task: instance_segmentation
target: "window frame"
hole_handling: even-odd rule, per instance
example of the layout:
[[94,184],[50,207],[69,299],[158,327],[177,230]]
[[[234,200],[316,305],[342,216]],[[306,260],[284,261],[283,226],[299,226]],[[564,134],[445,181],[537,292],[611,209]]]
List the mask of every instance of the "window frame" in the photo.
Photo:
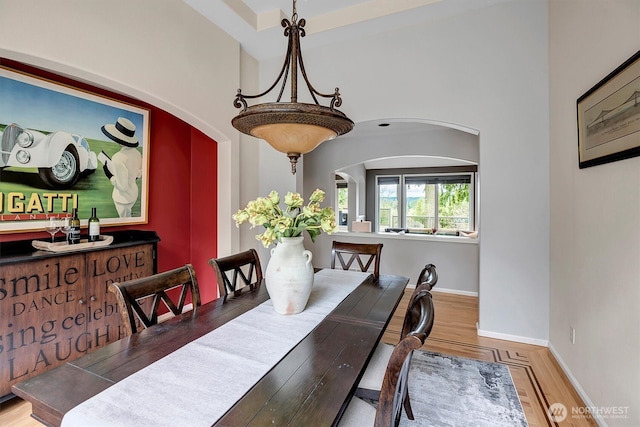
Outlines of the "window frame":
[[[375,220],[375,232],[385,232],[384,228],[380,230],[379,217],[379,190],[378,177],[399,177],[398,192],[398,205],[399,227],[406,229],[407,222],[405,208],[406,202],[406,181],[405,177],[420,177],[424,176],[435,177],[440,177],[460,175],[468,175],[470,179],[469,198],[469,231],[477,231],[477,209],[476,196],[478,189],[477,164],[469,167],[428,168],[392,170],[368,170],[368,174],[367,182],[373,185],[374,189],[367,193],[375,198],[372,208],[373,208],[372,216]],[[436,206],[438,206],[438,192],[436,192]],[[438,218],[439,212],[436,212],[436,224],[438,224]]]
[[[408,184],[407,181],[409,181],[413,178],[426,178],[425,181],[433,180],[437,181],[441,179],[447,181],[446,177],[469,176],[469,224],[474,228],[465,231],[475,231],[474,199],[475,179],[475,174],[471,172],[464,172],[460,173],[452,172],[449,173],[411,173],[402,175],[403,213],[401,224],[403,228],[408,229],[407,213],[407,209],[404,208],[407,202],[407,197],[405,197],[407,193],[406,188]],[[439,200],[440,192],[438,188],[434,194],[434,204],[436,208],[434,214],[434,223],[436,229],[441,229],[437,226],[440,222]],[[425,184],[439,185],[444,183],[436,182],[430,183],[426,182]]]
[[383,174],[375,175],[375,216],[374,214],[375,222],[375,231],[385,231],[379,229],[380,227],[379,220],[380,222],[379,214],[380,204],[379,195],[380,197],[379,186],[379,178],[387,179],[396,178],[398,179],[397,187],[398,203],[398,214],[399,222],[402,223],[403,214],[404,208],[402,205],[401,201],[404,200],[403,193],[403,178],[401,174],[391,174],[387,175]]
[[335,183],[335,189],[334,193],[335,199],[334,201],[335,211],[334,210],[336,223],[340,231],[348,231],[349,219],[349,211],[347,206],[347,224],[342,225],[342,219],[340,215],[339,193],[341,189],[347,189],[347,198],[349,198],[349,189],[348,182],[343,178],[337,175],[336,174]]

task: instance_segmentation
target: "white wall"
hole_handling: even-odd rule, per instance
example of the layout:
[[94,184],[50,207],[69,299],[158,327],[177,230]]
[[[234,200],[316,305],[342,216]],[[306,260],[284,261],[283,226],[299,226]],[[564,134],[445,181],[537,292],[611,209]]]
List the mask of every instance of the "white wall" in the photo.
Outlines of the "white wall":
[[[341,170],[335,175],[339,175],[346,180],[347,184],[348,203],[347,210],[348,214],[347,221],[347,230],[352,231],[351,223],[363,214],[366,221],[366,169],[363,163],[340,169]],[[308,182],[307,189],[312,188],[324,188],[328,191],[327,200],[337,200],[337,194],[332,195],[330,189],[332,187],[322,183]],[[308,156],[304,161],[308,164]],[[305,172],[309,169],[305,167]]]
[[[239,138],[240,143],[238,172],[239,176],[239,205],[234,206],[235,210],[245,206],[251,200],[253,200],[260,196],[259,187],[259,174],[260,166],[259,148],[261,144],[265,144],[263,141],[240,133]],[[251,94],[258,93],[258,62],[242,50],[240,67],[241,73],[241,77],[240,82],[243,93]],[[251,248],[258,249],[259,242],[255,238],[256,232],[248,227],[244,226],[239,228],[240,240],[240,244],[239,248],[233,250],[230,254]]]
[[343,242],[362,243],[383,243],[380,267],[380,274],[401,275],[409,278],[410,285],[415,284],[421,269],[430,262],[436,266],[439,278],[436,288],[439,291],[451,292],[466,295],[478,296],[478,269],[479,265],[478,250],[478,242],[474,239],[459,237],[446,237],[396,236],[388,234],[346,233],[340,232],[317,240],[313,245],[309,238],[305,238],[305,246],[313,251],[313,267],[329,267],[331,263],[331,247],[334,240]]
[[[366,133],[364,137],[355,132],[325,143],[304,156],[304,191],[307,196],[317,188],[327,189],[327,200],[334,200],[335,170],[347,167],[354,177],[361,178],[360,192],[365,193],[366,171],[361,163],[367,160],[397,156],[410,156],[427,155],[465,160],[471,163],[478,163],[479,148],[477,135],[453,129],[423,124],[411,125],[412,132],[393,132],[394,127],[402,127],[397,122],[388,127],[382,128],[379,134]],[[422,268],[428,263],[436,265],[441,280],[437,288],[477,295],[479,286],[478,241],[461,238],[429,238],[422,236],[398,236],[379,234],[352,235],[341,233],[334,236],[320,235],[313,247],[315,267],[329,267],[332,240],[362,243],[380,242],[384,243],[381,264],[381,274],[396,274],[408,277],[414,282]],[[365,214],[364,196],[359,214]],[[355,219],[355,214],[350,216],[349,222]],[[355,199],[355,192],[349,197]]]
[[[343,99],[341,110],[357,123],[378,118],[416,118],[455,124],[478,130],[480,138],[481,214],[480,275],[480,329],[491,333],[518,339],[546,340],[548,336],[548,236],[549,214],[548,191],[548,123],[547,2],[542,0],[510,1],[510,2],[389,33],[355,38],[341,44],[306,50],[302,44],[305,63],[311,83],[322,92],[339,86]],[[261,79],[272,81],[281,67],[281,58],[261,64]],[[261,174],[261,185],[270,189],[271,173],[278,176],[288,173],[285,166],[273,165],[267,173]]]
[[411,126],[411,130],[397,134],[393,130],[395,125],[401,127],[401,123],[392,123],[390,127],[384,128],[378,133],[368,133],[364,135],[358,135],[355,131],[324,143],[314,150],[304,156],[304,187],[310,192],[314,190],[313,185],[320,184],[324,186],[333,185],[334,171],[352,166],[360,165],[363,161],[398,156],[430,156],[457,159],[465,161],[469,164],[477,164],[479,160],[479,152],[478,135],[450,128],[421,123],[417,119]]
[[22,62],[136,98],[161,108],[197,128],[218,142],[219,170],[219,252],[228,253],[238,246],[238,232],[230,218],[238,204],[238,134],[229,122],[237,112],[232,104],[240,78],[240,49],[238,43],[180,0],[118,0],[100,1],[0,0],[0,56]]
[[239,77],[239,44],[180,0],[122,0],[96,1],[0,0],[0,54],[4,57],[15,59],[147,101],[188,122],[216,140],[228,140],[233,131],[230,121],[235,111],[232,103]]
[[[550,182],[551,223],[550,280],[550,346],[560,361],[565,365],[593,405],[600,407],[630,407],[625,418],[603,420],[610,426],[640,426],[640,309],[640,157],[580,170],[578,166],[576,112],[576,100],[584,93],[640,49],[640,3],[636,0],[597,0],[580,2],[561,0],[551,0],[550,5]],[[570,327],[576,328],[576,344],[570,344]]]

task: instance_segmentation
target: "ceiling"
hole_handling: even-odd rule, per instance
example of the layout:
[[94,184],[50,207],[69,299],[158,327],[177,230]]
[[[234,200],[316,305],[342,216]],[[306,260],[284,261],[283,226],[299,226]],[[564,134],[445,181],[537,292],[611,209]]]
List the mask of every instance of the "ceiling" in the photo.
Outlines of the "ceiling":
[[[440,132],[461,131],[476,135],[475,131],[442,123],[438,123],[422,120],[391,119],[393,120],[374,120],[357,123],[353,131],[340,137],[344,141],[354,138],[360,138],[369,139],[373,137],[383,137],[391,141],[401,139],[405,137],[413,138],[418,135],[426,140],[430,138],[431,133]],[[467,160],[448,157],[431,156],[425,155],[397,156],[369,159],[363,162],[365,169],[423,168],[428,167],[461,166],[477,164]]]
[[[360,36],[385,32],[442,18],[447,16],[509,0],[297,0],[296,6],[299,19],[306,19],[306,35],[301,42],[302,49],[334,43]],[[188,4],[239,42],[244,50],[256,59],[261,60],[285,56],[287,42],[280,23],[283,18],[292,19],[293,0],[183,0]]]

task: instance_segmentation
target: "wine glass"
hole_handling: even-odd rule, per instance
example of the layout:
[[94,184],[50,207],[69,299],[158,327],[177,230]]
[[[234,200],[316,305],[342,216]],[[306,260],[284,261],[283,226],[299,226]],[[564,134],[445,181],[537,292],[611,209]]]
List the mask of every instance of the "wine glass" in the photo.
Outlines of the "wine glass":
[[71,223],[72,221],[72,217],[68,216],[67,216],[63,218],[62,217],[61,230],[65,235],[65,239],[68,244],[69,242],[69,234],[72,232],[73,228]]
[[52,243],[54,243],[54,238],[55,234],[59,232],[61,230],[61,226],[58,216],[53,216],[55,217],[49,217],[49,221],[47,223],[45,227],[45,229],[51,236]]

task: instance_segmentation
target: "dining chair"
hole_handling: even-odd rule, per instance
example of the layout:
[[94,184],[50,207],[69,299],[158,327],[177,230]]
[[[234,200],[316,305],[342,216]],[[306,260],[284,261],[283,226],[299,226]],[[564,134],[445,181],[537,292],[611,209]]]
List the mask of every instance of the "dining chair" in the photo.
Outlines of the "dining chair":
[[[191,297],[191,307],[195,314],[195,309],[201,305],[201,301],[198,284],[195,272],[191,263],[181,267],[160,273],[124,282],[114,282],[109,285],[109,291],[115,294],[122,319],[122,323],[127,336],[138,332],[138,325],[147,328],[158,323],[162,319],[173,317],[187,311],[189,307],[186,303],[188,293]],[[166,314],[160,313],[160,307],[164,307],[168,310]]]
[[[433,326],[435,315],[434,306],[430,289],[423,285],[417,287],[412,293],[403,322],[400,338],[400,343],[408,336],[416,335],[416,331],[423,331],[425,340],[429,335]],[[381,342],[377,346],[357,387],[355,396],[372,400],[378,400],[383,386],[385,373],[395,350],[395,346]],[[409,419],[414,419],[408,392],[403,395],[405,410]]]
[[438,280],[438,276],[435,264],[430,263],[425,265],[425,266],[420,273],[417,280],[416,287],[418,287],[422,285],[426,286],[430,290],[434,288]]
[[393,349],[383,371],[384,375],[377,398],[364,397],[369,400],[377,400],[377,406],[372,405],[356,393],[352,398],[338,425],[342,427],[348,427],[355,426],[359,427],[368,426],[383,427],[398,426],[400,420],[403,404],[410,420],[415,419],[409,405],[408,383],[411,358],[414,350],[421,348],[424,344],[432,329],[434,317],[433,302],[429,291],[425,289],[418,292],[409,310],[416,315],[414,329],[407,334]]
[[331,260],[331,269],[336,269],[336,259],[343,270],[349,270],[355,260],[362,272],[367,272],[373,264],[373,273],[376,279],[379,277],[379,269],[381,253],[383,245],[382,243],[372,244],[363,244],[333,241]]
[[208,261],[215,272],[220,296],[226,300],[228,294],[232,293],[236,296],[240,294],[245,287],[249,287],[250,290],[254,290],[262,282],[263,276],[259,257],[256,250],[251,249],[236,254],[221,258],[211,259]]

